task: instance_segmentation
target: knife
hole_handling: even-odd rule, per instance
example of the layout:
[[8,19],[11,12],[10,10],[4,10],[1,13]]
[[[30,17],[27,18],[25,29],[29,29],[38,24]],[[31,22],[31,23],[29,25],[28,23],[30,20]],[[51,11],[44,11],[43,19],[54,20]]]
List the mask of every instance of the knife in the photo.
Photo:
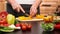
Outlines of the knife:
[[29,14],[25,13],[23,13],[27,16],[29,16]]

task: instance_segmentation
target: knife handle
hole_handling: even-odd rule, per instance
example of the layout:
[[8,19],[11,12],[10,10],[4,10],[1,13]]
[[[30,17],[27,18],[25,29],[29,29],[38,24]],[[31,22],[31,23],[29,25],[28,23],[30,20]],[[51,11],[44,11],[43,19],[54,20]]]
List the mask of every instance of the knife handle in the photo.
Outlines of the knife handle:
[[29,14],[25,13],[23,13],[27,16],[29,16]]

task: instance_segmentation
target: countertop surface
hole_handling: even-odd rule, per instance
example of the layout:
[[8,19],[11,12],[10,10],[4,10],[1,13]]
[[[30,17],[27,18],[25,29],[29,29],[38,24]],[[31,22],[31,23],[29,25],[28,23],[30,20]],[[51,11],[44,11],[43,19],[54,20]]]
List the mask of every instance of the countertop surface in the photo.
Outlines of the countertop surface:
[[56,31],[56,30],[48,32],[44,31],[43,30],[40,26],[40,22],[32,22],[31,25],[32,23],[32,27],[31,31],[26,31],[24,32],[21,30],[16,31],[8,33],[3,33],[5,32],[0,33],[1,34],[60,34],[60,31]]

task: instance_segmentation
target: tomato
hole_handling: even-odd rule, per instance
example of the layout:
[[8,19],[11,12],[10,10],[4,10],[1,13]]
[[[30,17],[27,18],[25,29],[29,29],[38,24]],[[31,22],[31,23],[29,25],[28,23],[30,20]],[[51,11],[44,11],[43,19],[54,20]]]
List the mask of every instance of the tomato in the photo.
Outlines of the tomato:
[[6,19],[0,18],[0,24],[6,24],[7,22],[7,20]]
[[20,26],[19,22],[17,25],[16,23],[16,27],[20,27]]
[[56,25],[53,27],[56,29],[60,29],[60,24]]
[[23,31],[27,30],[27,28],[24,24],[21,28]]
[[6,24],[7,22],[6,18],[8,14],[6,11],[2,11],[1,13],[0,11],[0,24]]
[[2,11],[1,13],[0,11],[0,15],[4,14],[6,17],[8,14],[8,12],[6,11]]
[[8,27],[10,25],[8,24],[3,24],[3,26]]
[[32,25],[30,24],[26,27],[29,29],[33,28],[32,27]]
[[23,26],[25,26],[25,23],[20,23],[21,28]]
[[6,11],[2,11],[1,13],[0,11],[0,17],[2,18],[6,18],[8,14]]
[[28,23],[25,23],[26,26],[28,26]]
[[1,24],[0,25],[2,27],[5,25]]

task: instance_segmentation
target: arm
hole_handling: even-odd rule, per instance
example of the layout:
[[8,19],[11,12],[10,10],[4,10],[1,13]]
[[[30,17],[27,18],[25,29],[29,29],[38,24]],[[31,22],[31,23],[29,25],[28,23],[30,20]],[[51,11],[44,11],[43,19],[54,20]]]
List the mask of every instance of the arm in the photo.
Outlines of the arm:
[[35,14],[36,16],[38,6],[40,5],[41,1],[42,0],[36,0],[32,5],[30,9],[30,15],[32,18]]

